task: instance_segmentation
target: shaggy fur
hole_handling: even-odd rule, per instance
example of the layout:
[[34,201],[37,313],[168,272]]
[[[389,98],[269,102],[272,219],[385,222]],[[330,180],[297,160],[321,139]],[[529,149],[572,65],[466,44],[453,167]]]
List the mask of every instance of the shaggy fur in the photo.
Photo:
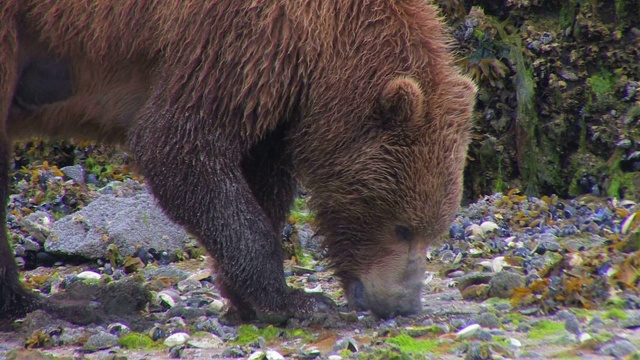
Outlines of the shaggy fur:
[[[421,0],[251,1],[59,0],[5,0],[0,9],[0,118],[6,118],[0,134],[0,200],[7,202],[10,138],[37,135],[84,138],[128,144],[159,203],[170,217],[195,235],[216,259],[221,288],[246,320],[256,315],[273,322],[314,311],[319,300],[289,289],[284,280],[277,230],[281,227],[294,195],[294,174],[311,192],[320,232],[326,237],[328,255],[345,286],[352,306],[369,308],[382,317],[417,312],[424,268],[424,249],[432,239],[446,229],[458,207],[475,86],[455,70],[441,23],[435,9]],[[19,286],[3,223],[0,234],[0,316],[26,311],[22,297],[29,295]]]

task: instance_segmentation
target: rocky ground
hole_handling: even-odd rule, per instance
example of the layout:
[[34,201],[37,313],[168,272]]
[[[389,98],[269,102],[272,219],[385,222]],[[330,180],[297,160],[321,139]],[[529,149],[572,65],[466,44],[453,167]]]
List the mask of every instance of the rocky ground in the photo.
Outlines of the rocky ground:
[[[314,325],[293,320],[279,328],[262,324],[235,324],[225,315],[226,303],[216,290],[208,256],[190,238],[157,215],[143,185],[129,175],[122,164],[109,169],[101,165],[62,168],[36,161],[17,172],[8,221],[18,262],[24,267],[25,285],[54,299],[94,299],[87,305],[62,311],[79,325],[57,320],[38,310],[0,332],[0,359],[101,359],[196,358],[405,359],[576,358],[584,359],[633,358],[640,357],[640,297],[637,290],[640,262],[637,212],[640,208],[636,203],[589,196],[567,201],[552,197],[530,198],[514,190],[485,197],[462,209],[446,235],[426,254],[428,269],[423,296],[424,312],[416,316],[380,321],[365,313],[343,311],[335,318]],[[284,264],[289,285],[328,295],[341,307],[345,304],[339,285],[322,260],[318,239],[313,236],[313,214],[306,211],[304,199],[298,199],[283,233],[283,242],[290,255]]]

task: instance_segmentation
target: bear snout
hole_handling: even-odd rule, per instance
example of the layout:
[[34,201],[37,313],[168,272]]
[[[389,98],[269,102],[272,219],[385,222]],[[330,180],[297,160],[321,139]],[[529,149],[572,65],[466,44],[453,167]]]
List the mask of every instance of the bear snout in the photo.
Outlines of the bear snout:
[[[408,261],[404,267],[394,267],[382,266],[377,269],[349,282],[346,292],[350,308],[357,311],[370,310],[377,316],[381,318],[391,318],[399,315],[404,316],[412,315],[422,311],[422,303],[421,298],[425,268],[424,262],[416,261]],[[399,268],[403,270],[394,270]]]

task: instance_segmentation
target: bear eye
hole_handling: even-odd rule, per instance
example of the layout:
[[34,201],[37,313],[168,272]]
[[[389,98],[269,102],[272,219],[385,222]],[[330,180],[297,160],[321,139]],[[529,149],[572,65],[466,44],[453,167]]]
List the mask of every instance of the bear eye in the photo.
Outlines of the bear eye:
[[408,227],[400,225],[399,225],[395,227],[395,231],[396,235],[400,240],[405,241],[409,241],[412,239],[413,235],[411,231]]

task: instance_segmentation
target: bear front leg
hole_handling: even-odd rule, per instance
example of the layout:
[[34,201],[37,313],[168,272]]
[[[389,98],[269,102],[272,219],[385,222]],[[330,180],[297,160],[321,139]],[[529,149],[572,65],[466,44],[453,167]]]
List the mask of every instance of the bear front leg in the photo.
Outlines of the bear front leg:
[[[293,316],[304,316],[315,311],[316,302],[313,298],[291,291],[286,284],[283,269],[281,247],[277,233],[273,228],[272,222],[256,199],[242,172],[240,141],[212,128],[205,119],[197,117],[187,119],[173,111],[156,111],[157,107],[149,106],[142,114],[132,132],[130,145],[136,159],[154,195],[169,217],[195,235],[216,261],[218,280],[234,305],[251,308],[259,318],[265,321],[279,323]],[[253,314],[244,310],[245,319]]]
[[17,41],[16,36],[17,32],[11,21],[0,17],[0,28],[0,59],[0,94],[4,94],[0,99],[0,319],[13,318],[20,316],[36,308],[39,304],[39,297],[22,286],[18,278],[18,270],[14,258],[14,254],[9,244],[8,239],[6,219],[7,214],[6,210],[9,196],[9,173],[11,161],[11,144],[7,135],[6,129],[13,93],[17,80]]
[[14,258],[13,252],[9,244],[8,240],[6,218],[6,206],[9,194],[10,144],[5,133],[0,133],[0,219],[2,219],[0,226],[0,319],[7,319],[19,317],[37,308],[40,304],[38,296],[34,293],[22,286],[18,278],[18,270]]
[[280,232],[283,228],[294,198],[296,187],[296,181],[294,177],[291,153],[285,138],[287,127],[283,125],[268,134],[250,149],[249,153],[243,157],[242,165],[244,176],[254,196],[272,223],[274,230]]

